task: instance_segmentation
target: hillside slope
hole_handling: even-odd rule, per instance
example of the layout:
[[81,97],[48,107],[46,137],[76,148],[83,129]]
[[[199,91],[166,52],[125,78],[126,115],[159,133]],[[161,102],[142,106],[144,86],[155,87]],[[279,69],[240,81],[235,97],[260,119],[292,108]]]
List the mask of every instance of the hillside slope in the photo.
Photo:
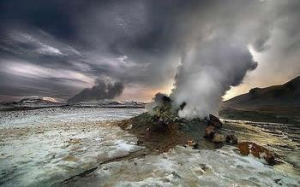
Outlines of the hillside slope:
[[255,109],[267,107],[279,107],[300,106],[300,76],[299,76],[282,85],[278,85],[264,88],[256,88],[252,89],[247,93],[233,98],[227,101],[223,102],[223,107],[233,108],[238,109]]

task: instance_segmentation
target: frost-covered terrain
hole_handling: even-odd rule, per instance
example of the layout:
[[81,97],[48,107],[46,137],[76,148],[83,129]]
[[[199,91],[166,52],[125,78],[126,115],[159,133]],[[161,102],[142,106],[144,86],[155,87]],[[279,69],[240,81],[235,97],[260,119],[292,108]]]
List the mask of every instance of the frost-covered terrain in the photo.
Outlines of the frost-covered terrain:
[[32,110],[12,111],[0,111],[1,118],[0,119],[0,128],[11,127],[33,126],[38,127],[36,126],[46,125],[48,128],[50,124],[56,124],[65,123],[69,124],[76,123],[100,122],[105,121],[112,121],[126,119],[139,114],[145,111],[145,109],[123,108],[124,109],[104,108],[88,108],[66,107],[62,107],[60,108],[49,108]]
[[130,160],[114,162],[102,165],[94,174],[75,180],[64,185],[65,186],[142,186],[213,186],[222,186],[226,187],[231,186],[299,186],[299,176],[287,172],[291,168],[274,168],[265,165],[259,160],[253,157],[243,157],[234,152],[232,147],[227,146],[217,150],[196,150],[177,146],[175,149],[163,154],[157,155],[150,155],[143,158],[138,158]]
[[275,166],[269,166],[262,160],[249,156],[241,156],[234,146],[227,146],[216,150],[194,149],[178,146],[166,153],[147,153],[145,147],[137,145],[137,137],[119,128],[113,121],[125,119],[142,113],[145,109],[85,108],[64,107],[19,111],[0,111],[0,186],[121,186],[296,186],[300,186],[299,167],[299,143],[298,139],[299,129],[293,126],[294,136],[287,136],[287,131],[282,132],[277,129],[272,134],[272,127],[281,127],[281,124],[261,124],[255,123],[251,124],[240,121],[227,121],[224,125],[222,131],[234,132],[241,141],[249,140],[265,146],[274,151],[283,159],[283,164]]
[[118,120],[132,117],[144,111],[143,109],[117,109],[85,108],[58,108],[50,109],[46,109],[6,112],[0,112],[0,180],[0,186],[49,186],[54,182],[63,180],[71,176],[94,167],[99,163],[121,156],[127,155],[131,152],[139,150],[143,148],[135,145],[137,140],[135,137],[122,130],[117,126],[112,126],[109,121],[114,120]]

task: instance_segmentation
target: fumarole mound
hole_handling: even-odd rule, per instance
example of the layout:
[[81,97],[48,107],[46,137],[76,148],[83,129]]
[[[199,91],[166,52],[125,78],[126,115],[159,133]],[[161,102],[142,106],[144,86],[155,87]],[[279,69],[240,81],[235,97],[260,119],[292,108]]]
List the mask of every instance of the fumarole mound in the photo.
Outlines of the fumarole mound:
[[[223,125],[223,124],[219,118],[211,114],[207,118],[201,119],[197,118],[189,120],[178,116],[178,111],[183,109],[187,103],[183,103],[176,110],[172,105],[172,100],[166,96],[162,96],[159,102],[157,102],[155,107],[149,111],[133,118],[120,122],[119,125],[122,129],[126,130],[138,137],[138,145],[142,145],[146,147],[151,151],[160,152],[166,152],[177,145],[186,146],[190,146],[195,149],[214,149],[219,148],[226,144],[237,146],[238,149],[241,148],[240,152],[244,155],[252,154],[254,156],[258,157],[264,153],[266,157],[262,156],[268,163],[272,165],[277,163],[275,156],[270,152],[264,148],[261,148],[262,152],[256,153],[252,146],[246,152],[249,154],[245,154],[245,146],[240,146],[245,144],[245,142],[239,143],[237,137],[231,133],[226,134],[219,132]],[[253,143],[253,145],[260,146]]]
[[[177,145],[192,146],[195,148],[205,148],[212,149],[221,145],[226,142],[226,138],[234,137],[234,135],[222,135],[218,133],[218,129],[222,128],[222,123],[216,116],[210,115],[208,118],[202,119],[197,118],[190,120],[178,117],[178,111],[184,108],[185,104],[184,102],[177,110],[172,107],[172,101],[168,96],[163,96],[158,104],[151,110],[136,117],[123,121],[119,124],[122,129],[125,129],[134,134],[138,137],[139,141],[138,143],[144,145],[152,150],[166,151]],[[216,141],[216,137],[222,136],[222,140]],[[238,143],[237,142],[228,141],[228,143]],[[213,129],[208,133],[208,129]]]

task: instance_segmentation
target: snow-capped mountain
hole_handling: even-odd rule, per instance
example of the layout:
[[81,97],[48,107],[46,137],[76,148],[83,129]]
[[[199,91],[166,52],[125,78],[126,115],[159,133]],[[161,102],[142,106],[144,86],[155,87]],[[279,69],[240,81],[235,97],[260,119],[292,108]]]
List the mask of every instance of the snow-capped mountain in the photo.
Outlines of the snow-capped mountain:
[[63,105],[63,103],[58,102],[55,98],[49,97],[29,96],[31,97],[26,97],[16,102],[12,102],[0,103],[0,110],[12,110],[17,109],[15,110],[22,109],[41,108],[43,108],[59,106]]

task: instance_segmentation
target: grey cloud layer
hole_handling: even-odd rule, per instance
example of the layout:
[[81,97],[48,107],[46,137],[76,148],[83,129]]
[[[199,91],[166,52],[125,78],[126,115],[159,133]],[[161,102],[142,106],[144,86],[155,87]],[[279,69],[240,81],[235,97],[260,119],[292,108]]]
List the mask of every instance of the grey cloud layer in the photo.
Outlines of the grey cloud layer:
[[[296,71],[299,66],[294,59],[299,51],[299,14],[299,1],[295,0],[280,1],[272,0],[261,1],[257,0],[230,0],[226,1],[216,0],[190,0],[158,1],[154,0],[102,1],[91,1],[77,0],[70,2],[55,0],[51,1],[33,0],[24,1],[20,0],[12,0],[8,1],[0,1],[0,56],[1,75],[0,95],[34,95],[53,96],[65,99],[77,93],[84,88],[93,86],[93,82],[99,77],[105,76],[115,81],[122,81],[125,85],[129,83],[146,86],[150,88],[160,88],[173,82],[179,64],[183,55],[203,39],[215,35],[227,37],[246,45],[251,45],[256,51],[267,54],[272,61],[272,66],[276,67],[282,64],[281,59],[292,65],[291,70]],[[28,68],[26,72],[18,69],[19,64],[25,64]],[[286,37],[278,37],[278,30],[286,33]],[[272,58],[275,54],[279,54],[276,60]],[[57,93],[59,89],[61,94]]]

